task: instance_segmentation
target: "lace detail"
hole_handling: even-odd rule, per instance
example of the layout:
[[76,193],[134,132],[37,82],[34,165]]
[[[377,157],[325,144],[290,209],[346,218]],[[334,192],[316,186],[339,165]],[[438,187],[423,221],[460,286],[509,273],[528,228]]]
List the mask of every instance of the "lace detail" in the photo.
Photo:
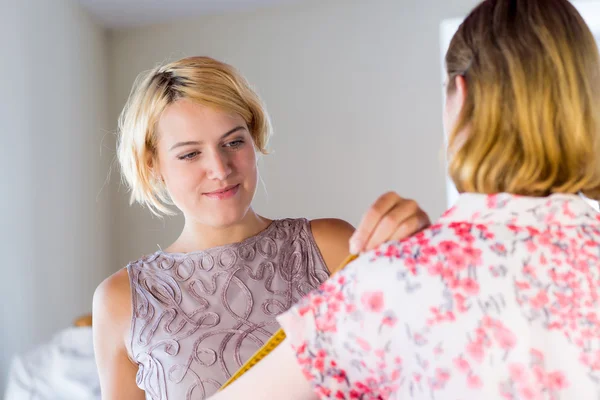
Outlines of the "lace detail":
[[146,392],[146,398],[154,400],[181,399],[204,399],[216,392],[220,386],[260,348],[279,327],[275,318],[328,278],[328,271],[315,243],[307,219],[286,219],[273,222],[266,230],[242,242],[187,254],[157,252],[128,265],[132,292],[133,315],[131,333],[131,345],[133,360],[138,364],[137,385]]

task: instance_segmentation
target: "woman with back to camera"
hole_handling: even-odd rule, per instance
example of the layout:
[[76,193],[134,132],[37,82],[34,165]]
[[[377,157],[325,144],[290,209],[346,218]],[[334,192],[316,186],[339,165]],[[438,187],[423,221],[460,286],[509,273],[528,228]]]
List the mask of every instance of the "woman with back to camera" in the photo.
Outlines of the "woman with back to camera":
[[213,399],[433,399],[437,400],[548,399],[599,399],[600,389],[600,217],[579,194],[600,200],[600,57],[593,36],[578,12],[567,0],[486,0],[472,11],[455,34],[446,55],[447,91],[444,118],[449,134],[449,172],[461,195],[456,205],[428,229],[406,240],[390,242],[360,258],[278,318],[288,337],[275,351]]
[[[265,153],[270,130],[269,118],[258,97],[241,75],[231,66],[207,57],[190,57],[153,69],[136,83],[129,101],[120,118],[118,156],[123,176],[132,193],[132,201],[145,205],[156,214],[169,214],[171,203],[184,214],[185,224],[180,237],[168,248],[139,259],[110,277],[99,286],[94,297],[94,343],[103,399],[204,399],[215,392],[279,327],[274,317],[284,311],[325,280],[347,255],[354,229],[347,222],[331,219],[312,220],[300,219],[271,220],[255,213],[251,205],[258,179],[257,152]],[[353,239],[354,251],[371,248],[387,240],[406,236],[428,225],[428,218],[415,203],[390,192],[380,198],[366,215]]]

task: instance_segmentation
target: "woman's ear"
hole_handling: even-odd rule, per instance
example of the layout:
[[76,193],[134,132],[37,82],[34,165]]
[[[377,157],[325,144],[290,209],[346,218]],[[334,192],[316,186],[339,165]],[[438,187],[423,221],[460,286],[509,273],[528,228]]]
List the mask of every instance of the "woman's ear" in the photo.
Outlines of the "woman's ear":
[[462,110],[463,107],[466,100],[468,87],[467,88],[467,83],[465,77],[461,75],[457,75],[454,79],[455,79],[455,99],[456,103],[455,106],[458,110]]

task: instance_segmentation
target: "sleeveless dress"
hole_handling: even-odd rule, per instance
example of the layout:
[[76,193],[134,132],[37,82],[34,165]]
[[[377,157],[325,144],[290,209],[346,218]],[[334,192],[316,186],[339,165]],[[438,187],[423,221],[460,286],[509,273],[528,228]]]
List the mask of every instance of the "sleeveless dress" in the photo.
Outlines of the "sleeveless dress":
[[329,272],[313,238],[308,219],[286,219],[274,221],[262,232],[241,242],[186,254],[157,252],[127,265],[132,291],[131,358],[139,367],[136,379],[138,386],[145,391],[147,400],[201,400],[209,397],[280,328],[275,318],[328,278]]

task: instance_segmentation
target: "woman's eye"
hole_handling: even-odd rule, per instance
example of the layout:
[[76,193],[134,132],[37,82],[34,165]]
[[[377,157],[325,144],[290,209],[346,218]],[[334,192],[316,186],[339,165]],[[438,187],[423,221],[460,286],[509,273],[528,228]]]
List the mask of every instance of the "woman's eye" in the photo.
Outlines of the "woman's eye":
[[197,152],[199,151],[196,151],[177,157],[181,160],[190,160],[194,158],[201,153]]
[[236,140],[231,142],[230,142],[226,144],[225,143],[225,147],[230,148],[235,148],[240,147],[243,143],[243,141],[241,140]]

